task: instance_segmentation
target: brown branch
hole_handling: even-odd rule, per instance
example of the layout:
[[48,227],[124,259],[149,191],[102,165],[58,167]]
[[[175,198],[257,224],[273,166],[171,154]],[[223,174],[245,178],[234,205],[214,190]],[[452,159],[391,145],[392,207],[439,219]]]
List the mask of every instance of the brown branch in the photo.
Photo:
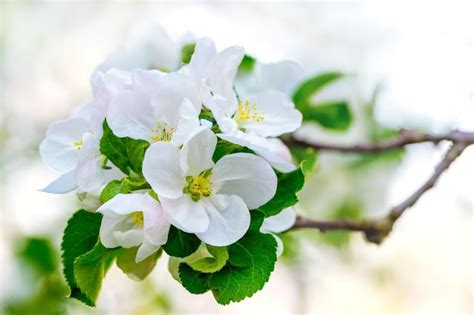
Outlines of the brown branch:
[[[356,231],[363,232],[367,240],[374,243],[379,244],[385,239],[392,230],[395,223],[405,211],[416,203],[424,193],[433,188],[441,176],[462,153],[466,147],[474,143],[469,137],[463,138],[462,137],[457,140],[447,139],[454,142],[442,160],[436,167],[434,172],[427,181],[422,184],[417,190],[406,199],[399,204],[391,208],[386,216],[379,218],[354,221],[321,221],[300,217],[299,216],[291,229],[306,228],[314,228],[323,232],[327,231],[336,230]],[[461,133],[465,135],[470,133]]]
[[456,130],[444,135],[433,135],[425,133],[419,133],[411,130],[401,129],[398,137],[390,139],[377,143],[367,143],[351,145],[338,145],[304,141],[297,139],[292,136],[283,140],[288,146],[309,147],[319,150],[343,152],[344,153],[353,153],[372,154],[401,148],[407,145],[426,142],[437,143],[444,141],[450,141],[454,143],[461,143],[474,144],[474,132],[464,132]]

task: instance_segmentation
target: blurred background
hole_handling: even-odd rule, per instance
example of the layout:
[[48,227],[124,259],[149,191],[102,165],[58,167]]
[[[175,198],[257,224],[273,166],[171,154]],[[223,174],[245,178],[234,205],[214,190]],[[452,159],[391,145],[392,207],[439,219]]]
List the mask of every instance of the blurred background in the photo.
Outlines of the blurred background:
[[[306,77],[330,70],[343,71],[351,75],[324,90],[317,97],[321,99],[341,98],[349,100],[355,121],[348,132],[333,132],[315,125],[304,126],[300,132],[305,137],[332,143],[353,143],[377,139],[377,134],[388,134],[403,126],[437,134],[456,128],[474,132],[474,2],[417,3],[339,2],[308,3],[207,1],[196,4],[192,2],[106,1],[3,1],[0,5],[1,110],[0,143],[1,159],[0,286],[1,312],[8,314],[197,314],[434,314],[474,314],[474,223],[473,218],[474,178],[474,148],[469,148],[442,178],[439,183],[399,220],[389,238],[380,246],[366,243],[360,235],[337,232],[322,234],[316,231],[291,232],[284,235],[286,250],[268,284],[251,298],[225,307],[217,305],[211,294],[191,295],[169,275],[164,256],[148,279],[140,283],[130,280],[114,266],[107,275],[97,307],[93,310],[76,301],[64,300],[67,290],[60,271],[59,254],[60,237],[68,218],[79,206],[75,194],[50,195],[37,191],[56,177],[39,159],[38,147],[48,125],[69,115],[74,108],[91,98],[89,79],[95,66],[119,46],[130,44],[141,30],[160,23],[171,36],[177,39],[186,32],[213,37],[219,49],[235,44],[243,45],[250,54],[265,62],[292,59],[302,64]],[[389,154],[366,157],[321,153],[316,171],[300,194],[299,212],[318,219],[337,218],[352,219],[379,215],[414,191],[429,175],[447,147],[422,144]],[[378,87],[377,100],[373,102],[374,91]]]

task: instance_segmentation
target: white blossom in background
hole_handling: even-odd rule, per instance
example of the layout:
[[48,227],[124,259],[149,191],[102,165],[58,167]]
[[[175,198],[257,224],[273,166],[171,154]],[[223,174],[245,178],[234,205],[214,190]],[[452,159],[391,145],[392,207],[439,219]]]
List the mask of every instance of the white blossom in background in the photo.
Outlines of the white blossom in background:
[[[211,110],[221,132],[218,136],[226,141],[247,147],[270,162],[277,169],[284,172],[292,171],[295,166],[280,159],[268,149],[267,138],[273,138],[294,131],[300,127],[302,122],[302,115],[294,106],[290,98],[284,93],[274,89],[280,85],[275,78],[274,82],[267,78],[269,89],[264,89],[255,94],[242,94],[237,96],[234,90],[234,81],[241,61],[244,55],[243,48],[236,46],[230,47],[217,54],[214,43],[207,38],[197,40],[195,51],[187,70],[189,74],[200,86],[200,93],[204,105]],[[280,77],[284,76],[286,70],[293,72],[295,67],[293,63],[279,67]]]
[[283,252],[284,248],[282,240],[275,234],[281,233],[287,230],[293,226],[296,220],[296,213],[295,208],[291,207],[283,210],[278,214],[264,219],[264,221],[260,229],[261,233],[270,233],[274,237],[277,242],[277,256],[280,256]]
[[303,68],[297,63],[290,60],[285,60],[275,63],[264,63],[257,61],[256,62],[251,72],[237,76],[235,86],[238,93],[244,95],[255,94],[267,90],[274,90],[279,91],[290,97],[291,97],[296,87],[303,80]]
[[103,217],[99,233],[101,242],[106,248],[114,248],[118,247],[129,248],[140,246],[137,252],[135,261],[138,263],[148,257],[159,249],[167,241],[170,225],[159,202],[147,194],[134,193],[132,194],[119,194],[102,205],[97,211],[103,215]]
[[184,74],[176,72],[166,73],[155,70],[146,71],[142,70],[134,70],[132,74],[132,86],[115,94],[107,111],[107,121],[114,134],[120,137],[127,137],[145,140],[152,143],[161,141],[170,142],[177,145],[182,145],[185,140],[200,129],[199,113],[201,109],[201,103],[198,96],[198,91],[192,80]]
[[200,239],[208,244],[216,246],[225,246],[233,243],[242,237],[248,229],[250,222],[250,214],[249,209],[255,209],[269,201],[276,194],[277,180],[275,173],[267,162],[259,157],[252,154],[242,153],[233,154],[222,157],[217,163],[213,163],[212,158],[218,138],[208,129],[203,129],[192,138],[180,149],[171,143],[159,142],[150,146],[145,155],[143,166],[144,176],[158,195],[160,201],[171,223],[183,231],[196,234]]

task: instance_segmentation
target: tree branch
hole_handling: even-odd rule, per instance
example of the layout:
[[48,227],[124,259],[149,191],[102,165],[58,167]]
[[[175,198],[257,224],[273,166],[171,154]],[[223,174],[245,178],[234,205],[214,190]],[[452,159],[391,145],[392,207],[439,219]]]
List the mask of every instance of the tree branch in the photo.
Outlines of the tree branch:
[[[321,147],[320,145],[316,145],[320,149],[325,149],[343,152],[375,153],[402,147],[409,144],[424,142],[432,142],[436,143],[445,140],[451,141],[452,145],[449,149],[428,180],[421,185],[418,189],[407,198],[396,206],[392,207],[386,216],[379,218],[350,221],[343,220],[337,221],[322,221],[299,217],[291,229],[308,228],[314,228],[323,232],[327,231],[336,230],[356,231],[363,232],[366,239],[370,242],[380,244],[388,235],[392,230],[395,223],[407,209],[413,206],[421,197],[424,193],[433,188],[441,176],[462,153],[466,147],[474,143],[474,133],[455,131],[449,134],[442,136],[434,136],[426,134],[419,134],[409,131],[402,131],[399,138],[377,144],[370,144],[358,145],[350,147],[328,146]],[[305,142],[298,141],[301,144]],[[310,145],[311,147],[315,147],[315,145]]]
[[343,152],[344,153],[351,153],[372,154],[401,148],[407,145],[426,142],[437,143],[444,141],[450,141],[454,143],[461,143],[474,144],[474,132],[464,132],[456,130],[444,135],[433,135],[425,133],[419,133],[411,130],[401,129],[398,137],[377,143],[367,143],[352,145],[338,145],[304,141],[294,138],[293,136],[284,140],[287,146],[310,147],[319,150]]

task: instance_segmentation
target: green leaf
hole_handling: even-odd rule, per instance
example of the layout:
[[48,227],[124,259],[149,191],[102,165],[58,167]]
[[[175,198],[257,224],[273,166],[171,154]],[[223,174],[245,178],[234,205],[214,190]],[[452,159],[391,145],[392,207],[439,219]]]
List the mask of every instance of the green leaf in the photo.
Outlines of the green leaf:
[[151,188],[145,180],[140,178],[133,182],[130,178],[126,177],[121,180],[113,180],[106,185],[102,191],[100,195],[100,200],[103,204],[117,195],[117,194],[121,193],[125,194],[135,190]]
[[246,74],[250,73],[253,70],[256,63],[256,59],[253,57],[249,55],[245,54],[239,66],[238,70],[238,74]]
[[326,72],[328,73],[323,73],[316,76],[303,82],[296,90],[293,95],[293,100],[297,108],[301,110],[304,106],[311,103],[311,99],[315,94],[321,90],[326,86],[344,77],[344,74],[339,72]]
[[129,249],[122,249],[119,254],[117,258],[117,265],[127,276],[133,280],[140,281],[146,278],[153,270],[156,265],[157,261],[160,257],[162,253],[162,248],[142,261],[138,263],[135,262],[136,255],[139,247],[134,247]]
[[168,255],[176,257],[185,257],[190,255],[196,251],[200,247],[201,241],[193,234],[187,233],[182,231],[178,229],[173,226],[171,226],[168,236],[167,244],[161,246]]
[[181,60],[183,64],[188,64],[191,60],[192,56],[194,53],[196,44],[194,43],[189,43],[185,45],[184,45],[181,50]]
[[190,292],[196,294],[201,294],[211,290],[217,302],[221,304],[227,304],[231,302],[238,302],[260,290],[268,280],[276,262],[276,241],[270,234],[264,234],[254,230],[249,230],[244,237],[235,243],[227,247],[229,257],[226,264],[220,271],[213,273],[203,273],[195,270],[185,263],[181,263],[179,267],[179,277],[184,287]]
[[209,280],[210,280],[212,274],[202,273],[193,269],[185,263],[179,263],[179,277],[183,286],[192,294],[202,294],[210,290]]
[[230,154],[243,152],[248,153],[253,153],[253,151],[245,147],[226,141],[222,139],[218,139],[217,145],[213,155],[213,160],[215,163],[221,158],[226,155]]
[[229,256],[226,247],[217,247],[209,245],[206,245],[207,250],[211,257],[205,257],[198,260],[192,262],[188,262],[185,260],[190,267],[195,270],[205,273],[213,273],[218,271],[222,269],[225,265]]
[[293,158],[300,167],[303,173],[306,177],[312,173],[316,167],[317,161],[318,159],[316,151],[312,148],[292,147],[290,148]]
[[257,209],[250,211],[251,217],[251,222],[248,230],[259,231],[263,223],[265,217],[264,213],[260,211]]
[[254,231],[250,231],[240,240],[234,244],[228,247],[229,257],[228,263],[223,269],[216,273],[214,273],[210,279],[210,286],[217,302],[221,304],[227,304],[231,302],[237,302],[251,296],[255,293],[263,288],[264,284],[268,281],[276,261],[276,242],[273,236]]
[[146,150],[149,146],[149,142],[142,140],[137,140],[127,137],[122,138],[115,136],[106,121],[104,122],[103,127],[104,132],[100,142],[100,152],[106,156],[109,160],[123,172],[132,175],[133,173],[141,174],[141,170],[144,156]]
[[324,127],[331,129],[343,131],[348,129],[352,121],[352,115],[350,111],[348,103],[345,101],[332,101],[311,106],[302,111],[303,116],[305,121],[315,121]]
[[322,126],[329,129],[341,131],[346,130],[349,128],[352,121],[352,115],[348,103],[342,100],[338,100],[314,104],[312,100],[313,96],[316,94],[326,86],[345,76],[341,73],[335,72],[330,72],[328,73],[324,73],[302,83],[297,89],[293,96],[293,100],[296,107],[302,112],[304,121],[313,121],[318,123]]
[[95,303],[99,295],[102,284],[102,281],[113,262],[119,249],[110,249],[106,248],[98,241],[93,249],[75,259],[74,264],[74,277],[76,280],[77,285],[83,295],[85,295],[92,306],[95,306]]
[[124,189],[122,180],[113,180],[106,185],[102,191],[99,198],[102,203],[104,203],[116,196],[117,194],[122,193],[127,193],[126,189]]
[[58,267],[57,260],[57,254],[50,240],[46,238],[40,237],[28,237],[22,240],[22,244],[20,246],[20,250],[17,254],[20,259],[24,262],[32,266],[40,275],[53,273],[57,271]]
[[272,216],[277,214],[284,209],[294,205],[298,202],[298,199],[296,193],[303,188],[305,176],[302,170],[303,169],[299,168],[291,172],[285,173],[277,172],[278,182],[277,190],[275,196],[268,202],[264,205],[257,209],[264,213],[266,217]]
[[90,251],[98,241],[99,237],[99,232],[102,216],[100,213],[91,213],[84,210],[78,210],[68,222],[63,237],[61,245],[62,251],[62,259],[64,267],[64,274],[67,282],[71,290],[70,296],[79,300],[89,305],[93,305],[93,302],[82,293],[77,284],[74,274],[74,262],[76,258]]

